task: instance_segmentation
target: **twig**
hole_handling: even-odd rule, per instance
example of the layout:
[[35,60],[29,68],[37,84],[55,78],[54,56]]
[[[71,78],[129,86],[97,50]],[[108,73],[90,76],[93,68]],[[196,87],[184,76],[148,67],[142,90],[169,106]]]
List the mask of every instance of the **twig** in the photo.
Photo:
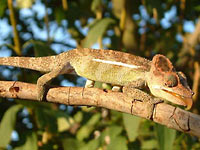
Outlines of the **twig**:
[[195,73],[194,71],[193,82],[194,80],[193,84],[193,88],[192,88],[195,94],[194,93],[193,100],[196,101],[197,101],[198,95],[199,80],[200,78],[200,69],[199,62],[195,61],[194,63],[194,67]]
[[[73,105],[82,106],[80,105],[101,107],[118,111],[131,114],[145,118],[147,118],[148,113],[147,110],[148,105],[144,102],[131,100],[131,98],[121,92],[117,92],[107,91],[95,88],[70,87],[53,87],[49,89],[46,98],[47,102],[60,103],[60,104]],[[155,105],[152,119],[153,121],[166,126],[195,136],[200,137],[200,116],[173,106],[164,103],[160,103]],[[20,82],[4,81],[0,81],[0,97],[13,98],[32,100],[37,100],[36,85],[27,83]]]
[[68,10],[68,5],[67,0],[62,0],[62,4],[63,8],[65,11]]
[[14,36],[14,51],[18,54],[16,55],[21,55],[21,48],[20,43],[19,36],[16,26],[16,22],[15,18],[13,5],[12,0],[8,0],[8,6],[10,13],[10,20],[13,28]]
[[45,15],[44,19],[46,28],[47,36],[47,40],[49,45],[50,43],[50,35],[49,22],[48,12],[47,8],[48,10],[47,5],[47,0],[45,0]]
[[199,19],[196,25],[195,30],[194,32],[190,34],[185,36],[183,41],[183,45],[181,50],[178,56],[179,57],[179,61],[177,61],[177,65],[180,66],[184,66],[184,64],[188,62],[189,58],[190,59],[192,58],[186,54],[189,54],[193,56],[195,55],[195,53],[194,48],[197,43],[198,43],[200,35],[200,19]]

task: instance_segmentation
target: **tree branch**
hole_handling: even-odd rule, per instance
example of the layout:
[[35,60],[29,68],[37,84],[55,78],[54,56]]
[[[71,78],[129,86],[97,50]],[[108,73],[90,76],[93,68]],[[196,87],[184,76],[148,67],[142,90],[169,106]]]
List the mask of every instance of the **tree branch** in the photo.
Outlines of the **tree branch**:
[[[148,111],[147,113],[148,107],[147,103],[141,101],[137,101],[132,99],[125,94],[121,92],[114,92],[109,90],[107,91],[100,89],[94,88],[72,87],[51,87],[48,92],[46,97],[48,102],[58,103],[63,104],[70,105],[74,105],[81,106],[79,105],[89,106],[102,107],[122,112],[131,114],[142,117],[147,119]],[[200,116],[173,106],[164,103],[160,103],[155,105],[154,110],[152,116],[153,121],[166,126],[195,136],[200,137]],[[37,98],[37,94],[36,85],[27,83],[20,82],[6,81],[0,81],[0,97],[10,98],[14,98],[30,100],[34,100],[38,101]]]

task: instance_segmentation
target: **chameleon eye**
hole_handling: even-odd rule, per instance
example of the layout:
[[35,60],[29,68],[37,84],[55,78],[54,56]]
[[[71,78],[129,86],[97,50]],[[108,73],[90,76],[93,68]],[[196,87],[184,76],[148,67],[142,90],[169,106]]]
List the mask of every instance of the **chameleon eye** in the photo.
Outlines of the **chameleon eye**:
[[178,85],[178,81],[176,75],[172,74],[170,75],[166,75],[165,78],[165,85],[169,87],[174,87]]

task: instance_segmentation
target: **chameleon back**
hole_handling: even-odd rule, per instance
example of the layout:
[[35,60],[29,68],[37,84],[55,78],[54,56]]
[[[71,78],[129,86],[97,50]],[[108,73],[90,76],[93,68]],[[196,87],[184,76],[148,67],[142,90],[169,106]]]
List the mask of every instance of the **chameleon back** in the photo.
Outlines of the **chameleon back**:
[[86,48],[82,49],[78,49],[72,50],[68,52],[68,59],[70,59],[70,63],[75,70],[77,74],[86,78],[92,80],[119,85],[125,85],[142,77],[144,73],[145,72],[150,70],[150,61],[141,57],[136,56],[125,53],[109,50],[101,50],[89,49]]

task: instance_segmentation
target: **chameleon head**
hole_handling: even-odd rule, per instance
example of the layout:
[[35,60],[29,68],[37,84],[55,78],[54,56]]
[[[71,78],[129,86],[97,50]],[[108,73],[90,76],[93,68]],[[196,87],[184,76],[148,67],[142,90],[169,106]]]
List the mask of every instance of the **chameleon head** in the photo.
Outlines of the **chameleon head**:
[[175,104],[186,106],[189,110],[192,106],[192,98],[193,94],[194,94],[190,88],[187,83],[187,80],[185,76],[182,72],[176,72],[175,69],[169,59],[162,55],[155,55],[153,58],[151,66],[150,72],[147,73],[147,83],[149,88],[151,92],[154,96],[162,98]]

